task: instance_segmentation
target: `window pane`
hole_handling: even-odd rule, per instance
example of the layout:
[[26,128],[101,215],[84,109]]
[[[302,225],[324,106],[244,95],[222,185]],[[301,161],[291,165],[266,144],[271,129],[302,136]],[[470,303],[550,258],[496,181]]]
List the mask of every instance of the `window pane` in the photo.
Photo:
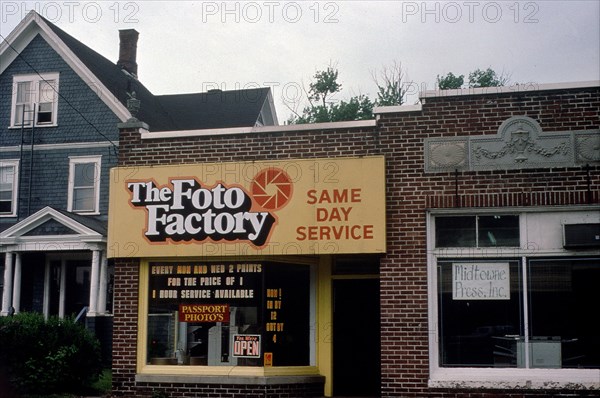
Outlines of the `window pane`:
[[0,200],[0,213],[12,213],[12,201],[10,201]]
[[73,198],[72,211],[95,211],[95,199],[94,188],[73,188]]
[[595,313],[599,301],[598,290],[598,281],[600,281],[600,258],[582,259],[529,260],[529,297],[531,345],[530,349],[531,367],[556,368],[600,368],[600,337],[598,331]]
[[48,81],[41,81],[40,84],[39,103],[48,103],[52,104],[55,99],[55,88],[54,90],[55,82],[52,80]]
[[31,108],[31,104],[28,103],[24,104],[20,104],[15,107],[15,118],[14,116],[16,126],[23,125],[27,126],[31,125],[32,119]]
[[516,344],[522,332],[520,311],[521,299],[521,283],[518,260],[509,260],[484,261],[446,260],[438,262],[439,286],[440,362],[442,366],[495,367],[517,367]]
[[475,247],[476,243],[476,216],[460,216],[452,217],[435,217],[436,247]]
[[[234,356],[233,343],[234,335],[256,335],[262,331],[263,298],[262,293],[263,264],[211,263],[152,263],[150,267],[148,329],[148,345],[147,358],[149,363],[181,364],[217,366],[262,366],[262,358],[240,357]],[[179,337],[176,342],[174,335]]]
[[38,104],[39,102],[37,117],[37,123],[52,123],[53,120],[52,115],[55,98],[54,81],[42,81],[38,84],[40,88]]
[[25,82],[21,82],[17,83],[17,91],[16,102],[19,103],[30,103],[34,101],[32,101],[31,82],[29,81]]
[[90,187],[95,185],[96,167],[96,163],[80,163],[74,165],[74,183],[75,187]]
[[14,177],[15,167],[13,166],[3,166],[1,167],[0,168],[0,190],[12,190],[12,188],[14,181]]
[[37,123],[51,123],[52,121],[52,104],[50,103],[41,103],[43,104],[39,104],[38,108],[37,119]]
[[15,175],[14,174],[15,170],[15,166],[4,166],[0,168],[0,213],[12,213],[14,179]]
[[479,234],[479,247],[493,247],[497,246],[502,247],[516,247],[520,246],[519,231],[519,216],[505,215],[493,215],[491,216],[479,216],[478,222]]

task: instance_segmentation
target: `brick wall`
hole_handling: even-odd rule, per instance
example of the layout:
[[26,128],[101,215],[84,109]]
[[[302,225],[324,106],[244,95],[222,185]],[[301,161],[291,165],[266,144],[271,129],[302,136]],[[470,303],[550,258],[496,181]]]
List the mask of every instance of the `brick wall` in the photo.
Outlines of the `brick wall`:
[[[428,307],[425,209],[433,207],[467,207],[557,205],[599,203],[600,166],[545,169],[481,171],[425,174],[424,168],[423,140],[427,137],[449,137],[467,135],[496,134],[501,123],[513,116],[527,116],[536,120],[545,132],[568,130],[588,130],[600,128],[600,91],[597,87],[587,89],[427,98],[421,111],[381,114],[376,128],[247,134],[243,135],[141,140],[138,134],[130,131],[121,132],[120,164],[125,166],[209,162],[218,162],[379,155],[386,155],[387,215],[387,253],[381,260],[381,323],[382,397],[527,397],[572,396],[570,391],[548,393],[540,392],[489,392],[431,390],[427,388],[428,370]],[[135,289],[137,268],[133,261],[118,260],[115,269],[115,360],[114,386],[117,393],[130,396],[135,368],[135,314],[127,314],[128,319],[123,319],[126,310],[135,312],[137,300]]]

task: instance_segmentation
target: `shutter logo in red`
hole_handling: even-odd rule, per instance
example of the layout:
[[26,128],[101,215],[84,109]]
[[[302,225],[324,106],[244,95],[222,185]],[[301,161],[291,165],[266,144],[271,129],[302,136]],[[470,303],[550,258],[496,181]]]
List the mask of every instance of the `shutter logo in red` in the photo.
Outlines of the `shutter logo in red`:
[[287,204],[291,197],[292,193],[292,181],[288,174],[282,170],[277,168],[268,168],[259,172],[255,177],[251,184],[250,191],[256,203],[263,208],[269,210],[276,210],[280,209]]

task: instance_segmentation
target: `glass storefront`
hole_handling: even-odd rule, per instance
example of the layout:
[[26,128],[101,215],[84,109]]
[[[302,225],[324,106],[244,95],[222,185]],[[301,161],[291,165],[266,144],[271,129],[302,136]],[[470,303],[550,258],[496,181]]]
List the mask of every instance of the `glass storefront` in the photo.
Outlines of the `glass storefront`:
[[310,366],[310,335],[311,313],[311,266],[303,264],[295,264],[266,261],[236,262],[151,262],[148,267],[147,364],[217,366]]
[[[521,249],[519,216],[507,215],[485,215],[481,216],[440,216],[435,218],[435,237],[436,247],[444,248],[444,254],[452,252],[446,248],[458,248],[457,253],[466,248],[476,248],[470,250],[471,256],[449,257],[439,256],[436,261],[439,338],[439,363],[441,367],[556,368],[600,369],[600,339],[595,323],[591,321],[590,306],[598,301],[596,284],[600,277],[600,258],[596,253],[573,255],[553,256],[530,252],[515,256]],[[480,250],[492,246],[501,247],[498,251]],[[503,249],[505,253],[514,253],[512,257],[498,255]],[[532,224],[537,220],[531,217]]]

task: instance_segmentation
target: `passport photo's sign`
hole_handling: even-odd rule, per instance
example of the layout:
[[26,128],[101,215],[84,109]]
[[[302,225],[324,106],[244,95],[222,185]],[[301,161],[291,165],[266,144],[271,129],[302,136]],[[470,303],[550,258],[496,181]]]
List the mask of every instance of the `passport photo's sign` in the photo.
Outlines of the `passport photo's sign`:
[[124,257],[222,256],[292,254],[379,253],[385,252],[385,184],[384,157],[341,158],[260,162],[220,163],[115,168],[111,173],[109,236],[109,257]]

